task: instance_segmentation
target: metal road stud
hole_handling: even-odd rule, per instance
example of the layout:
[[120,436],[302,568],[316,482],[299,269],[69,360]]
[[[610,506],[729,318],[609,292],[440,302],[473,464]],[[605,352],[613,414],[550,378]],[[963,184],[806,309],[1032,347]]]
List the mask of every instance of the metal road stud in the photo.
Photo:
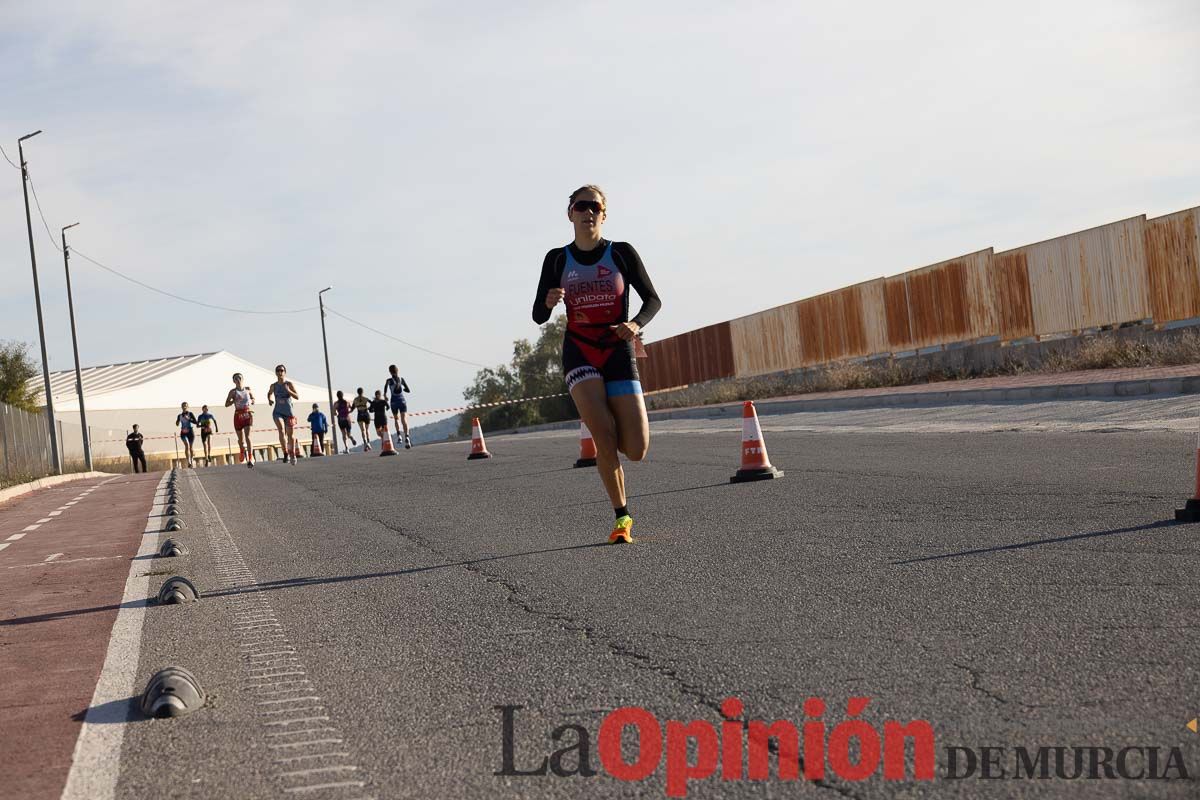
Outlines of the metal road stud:
[[186,555],[188,551],[180,542],[173,538],[167,538],[161,545],[159,549],[159,555],[162,557],[174,557]]
[[168,519],[165,530],[172,532],[182,530],[184,526],[183,522],[179,516],[173,516]]
[[157,598],[158,603],[162,605],[173,604],[178,604],[196,601],[200,598],[200,593],[191,581],[181,576],[173,576],[166,581],[160,589]]
[[178,508],[176,502],[169,502],[164,509],[164,513],[168,516],[173,516],[177,514]]
[[142,713],[148,718],[164,718],[184,716],[204,706],[206,694],[196,678],[189,670],[178,666],[169,666],[153,674],[143,693],[140,704]]

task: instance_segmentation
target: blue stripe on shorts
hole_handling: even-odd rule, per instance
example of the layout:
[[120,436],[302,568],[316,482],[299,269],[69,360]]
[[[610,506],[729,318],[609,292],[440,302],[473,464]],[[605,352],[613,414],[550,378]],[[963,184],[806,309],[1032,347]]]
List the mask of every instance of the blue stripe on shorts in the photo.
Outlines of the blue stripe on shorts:
[[613,381],[605,383],[606,396],[611,397],[630,395],[639,395],[643,394],[643,390],[640,381],[636,380],[623,380],[621,381]]

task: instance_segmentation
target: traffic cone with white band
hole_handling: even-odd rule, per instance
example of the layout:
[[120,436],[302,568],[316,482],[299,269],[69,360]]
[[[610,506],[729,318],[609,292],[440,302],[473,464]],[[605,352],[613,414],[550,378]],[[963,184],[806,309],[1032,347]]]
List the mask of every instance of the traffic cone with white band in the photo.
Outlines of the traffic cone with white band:
[[380,457],[391,456],[398,455],[392,443],[390,433],[387,426],[385,425],[376,429],[380,437],[381,445]]
[[322,457],[325,455],[321,448],[321,441],[320,437],[313,437],[311,449],[311,457]]
[[485,459],[491,457],[491,453],[487,451],[483,435],[479,418],[475,417],[472,422],[472,437],[471,450],[468,456],[468,460]]
[[1175,521],[1180,522],[1200,522],[1200,434],[1198,434],[1196,452],[1196,483],[1193,497],[1187,500],[1184,508],[1175,510]]
[[730,483],[736,483],[772,479],[784,476],[783,472],[772,466],[769,460],[763,436],[754,405],[751,401],[745,401],[743,411],[743,429],[741,449],[741,467],[730,479]]
[[580,429],[580,455],[574,465],[575,468],[589,467],[596,466],[597,450],[594,440],[587,427],[581,420]]

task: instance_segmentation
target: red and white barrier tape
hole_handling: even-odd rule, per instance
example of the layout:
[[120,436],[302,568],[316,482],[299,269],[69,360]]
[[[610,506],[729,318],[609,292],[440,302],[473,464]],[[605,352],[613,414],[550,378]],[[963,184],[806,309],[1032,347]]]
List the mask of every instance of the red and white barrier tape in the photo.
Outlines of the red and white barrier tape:
[[[461,412],[479,409],[484,409],[562,397],[566,397],[570,394],[565,392],[555,394],[515,399],[472,405],[411,412],[406,412],[409,417]],[[144,436],[145,441],[160,439],[174,439],[179,438],[179,433],[171,435],[157,436]],[[126,439],[112,439],[108,440],[94,440],[92,444],[109,443],[124,443]],[[251,429],[251,433],[275,433],[278,429],[272,428]],[[296,425],[293,430],[310,429],[309,425]],[[227,432],[213,432],[213,436],[225,435],[230,436],[235,434]]]
[[503,406],[568,396],[568,393],[562,393],[509,400],[481,404],[413,412],[408,412],[409,417],[457,412]]

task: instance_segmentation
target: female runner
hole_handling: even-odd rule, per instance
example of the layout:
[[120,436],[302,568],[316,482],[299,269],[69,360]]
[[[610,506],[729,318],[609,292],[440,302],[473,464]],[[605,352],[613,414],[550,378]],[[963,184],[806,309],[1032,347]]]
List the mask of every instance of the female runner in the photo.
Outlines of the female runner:
[[[619,453],[636,462],[644,458],[649,444],[649,425],[634,354],[634,338],[661,308],[661,302],[636,251],[629,243],[608,241],[602,237],[602,226],[606,216],[606,196],[597,186],[587,185],[570,194],[567,216],[574,228],[574,242],[546,253],[532,313],[535,323],[545,324],[560,301],[566,301],[567,324],[563,347],[563,371],[569,392],[597,447],[597,467],[616,516],[609,543],[630,543],[632,525]],[[643,301],[640,311],[630,320],[628,291],[631,286]]]

